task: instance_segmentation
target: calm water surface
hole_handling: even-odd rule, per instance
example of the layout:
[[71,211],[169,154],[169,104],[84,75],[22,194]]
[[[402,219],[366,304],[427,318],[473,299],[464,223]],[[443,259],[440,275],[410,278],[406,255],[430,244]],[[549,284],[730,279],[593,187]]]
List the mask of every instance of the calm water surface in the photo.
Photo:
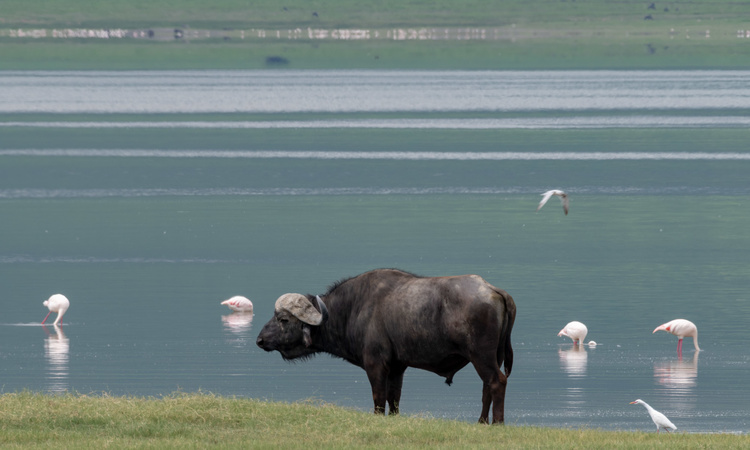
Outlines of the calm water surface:
[[[0,130],[22,136],[58,136],[59,128],[72,128],[83,136],[75,149],[53,137],[45,145],[27,149],[0,143],[0,303],[0,389],[160,396],[182,390],[286,401],[314,398],[367,411],[373,406],[365,371],[324,355],[293,365],[254,346],[258,331],[271,316],[275,299],[284,292],[321,293],[335,280],[378,267],[397,267],[425,275],[476,273],[512,294],[519,308],[513,339],[516,358],[506,400],[507,423],[652,431],[653,425],[643,407],[628,404],[639,397],[664,413],[685,432],[748,432],[750,396],[746,383],[750,361],[746,324],[750,321],[749,188],[744,114],[732,114],[750,106],[747,73],[737,72],[393,72],[177,72],[107,73],[0,72]],[[481,119],[492,129],[562,129],[575,136],[588,127],[604,128],[706,130],[739,129],[702,153],[685,151],[666,138],[657,147],[676,158],[640,153],[591,155],[609,142],[587,142],[579,150],[531,155],[474,152],[470,140],[462,147],[439,146],[419,152],[364,154],[357,148],[331,152],[283,148],[275,138],[308,127],[366,134],[368,127],[443,130],[455,127],[471,130],[469,113],[478,109],[522,114]],[[459,372],[450,388],[434,374],[410,368],[405,375],[402,413],[474,421],[480,411],[481,382],[470,366]],[[215,148],[164,152],[161,146],[112,149],[110,140],[126,139],[155,126],[164,140],[181,138],[180,130],[211,134]],[[677,356],[675,336],[651,332],[658,324],[683,316],[700,328],[700,354],[687,341],[681,358]],[[68,295],[72,304],[61,328],[38,325],[46,311],[41,302],[56,291]],[[598,347],[578,349],[555,334],[571,319],[585,322]],[[352,121],[347,112],[418,111],[412,121]],[[555,198],[537,213],[539,193],[556,186],[571,193],[571,213],[565,217]],[[219,112],[298,112],[296,120],[227,120]],[[255,302],[255,317],[232,314],[218,302],[242,294]],[[222,153],[235,128],[279,130],[265,135],[246,134],[246,149]],[[207,114],[200,119],[158,116],[163,112]],[[109,115],[133,112],[154,114],[153,120]],[[633,114],[597,115],[599,109],[635,110]],[[547,110],[545,118],[521,117],[530,110]],[[450,114],[445,123],[430,115],[435,111]],[[95,113],[84,120],[70,119],[70,114]]]
[[0,112],[58,112],[138,113],[331,112],[457,111],[584,111],[593,110],[750,108],[750,72],[744,71],[468,71],[427,72],[413,71],[206,71],[164,72],[9,72],[0,73]]

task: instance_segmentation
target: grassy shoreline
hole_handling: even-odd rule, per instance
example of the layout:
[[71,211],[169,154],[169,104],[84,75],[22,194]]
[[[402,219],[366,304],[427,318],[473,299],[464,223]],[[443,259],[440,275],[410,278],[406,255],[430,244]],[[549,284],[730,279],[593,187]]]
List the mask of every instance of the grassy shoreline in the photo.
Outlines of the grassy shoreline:
[[662,448],[665,444],[673,448],[748,448],[750,436],[723,434],[658,434],[651,432],[631,432],[512,426],[490,426],[438,419],[405,416],[385,417],[315,402],[287,404],[218,396],[203,393],[175,394],[161,398],[95,396],[76,394],[55,395],[21,392],[0,395],[0,445],[4,448],[71,448],[132,447],[161,448],[282,448],[304,446],[308,448],[378,448],[397,446],[401,448],[497,447],[510,448]]
[[562,38],[540,38],[515,41],[456,40],[436,41],[336,41],[284,40],[225,42],[209,40],[186,43],[175,42],[121,41],[115,42],[69,39],[64,41],[0,39],[0,70],[111,70],[302,69],[455,70],[559,70],[688,69],[718,69],[745,70],[750,68],[750,42],[736,42],[717,39],[672,39],[666,32],[655,36]]

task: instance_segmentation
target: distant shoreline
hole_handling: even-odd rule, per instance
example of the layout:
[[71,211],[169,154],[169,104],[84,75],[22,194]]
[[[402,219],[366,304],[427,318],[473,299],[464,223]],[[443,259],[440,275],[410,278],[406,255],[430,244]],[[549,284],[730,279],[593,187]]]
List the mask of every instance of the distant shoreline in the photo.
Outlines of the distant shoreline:
[[[0,38],[23,39],[104,39],[132,39],[165,42],[178,42],[215,39],[230,40],[234,39],[252,41],[280,40],[341,41],[374,40],[401,41],[512,41],[531,39],[570,39],[647,37],[676,39],[712,39],[711,26],[698,26],[677,30],[666,25],[647,31],[636,29],[629,31],[601,29],[586,29],[580,30],[533,27],[518,27],[514,24],[509,26],[491,27],[440,27],[422,26],[383,28],[335,28],[307,27],[212,29],[174,27],[138,28],[131,29],[114,27],[86,28],[67,27],[39,28],[0,28]],[[750,38],[750,28],[727,32],[724,28],[714,32],[714,38],[719,33],[742,40]]]
[[490,3],[467,0],[431,5],[390,0],[380,2],[344,1],[316,2],[289,0],[282,4],[268,0],[258,0],[250,6],[242,0],[219,0],[209,3],[189,2],[178,8],[165,0],[94,3],[71,0],[53,10],[46,2],[8,1],[0,18],[0,70],[86,70],[279,69],[558,70],[593,69],[750,69],[750,17],[744,4],[728,1],[651,3],[531,0]]

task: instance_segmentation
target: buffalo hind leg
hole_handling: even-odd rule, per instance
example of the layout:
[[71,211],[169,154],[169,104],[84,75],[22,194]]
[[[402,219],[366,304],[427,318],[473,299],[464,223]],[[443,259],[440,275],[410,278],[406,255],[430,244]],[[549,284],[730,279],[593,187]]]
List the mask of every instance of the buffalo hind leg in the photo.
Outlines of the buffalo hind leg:
[[399,414],[399,406],[403,381],[403,378],[406,367],[404,366],[396,366],[391,368],[387,378],[387,401],[389,408],[389,415]]
[[484,362],[480,360],[473,360],[472,363],[483,382],[482,403],[482,411],[479,420],[480,423],[489,423],[489,413],[490,405],[492,405],[492,424],[504,423],[504,401],[507,382],[507,378],[501,371],[496,361],[492,361]]
[[479,420],[479,423],[488,424],[489,422],[489,411],[492,400],[489,384],[483,382],[482,401],[482,409]]

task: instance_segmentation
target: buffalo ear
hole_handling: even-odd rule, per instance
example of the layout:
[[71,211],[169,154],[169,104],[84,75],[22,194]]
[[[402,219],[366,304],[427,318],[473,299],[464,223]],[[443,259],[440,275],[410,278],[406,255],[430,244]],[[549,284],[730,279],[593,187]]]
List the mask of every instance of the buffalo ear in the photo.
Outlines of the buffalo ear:
[[303,325],[303,342],[305,346],[306,347],[310,347],[312,344],[312,340],[310,328],[308,325]]

